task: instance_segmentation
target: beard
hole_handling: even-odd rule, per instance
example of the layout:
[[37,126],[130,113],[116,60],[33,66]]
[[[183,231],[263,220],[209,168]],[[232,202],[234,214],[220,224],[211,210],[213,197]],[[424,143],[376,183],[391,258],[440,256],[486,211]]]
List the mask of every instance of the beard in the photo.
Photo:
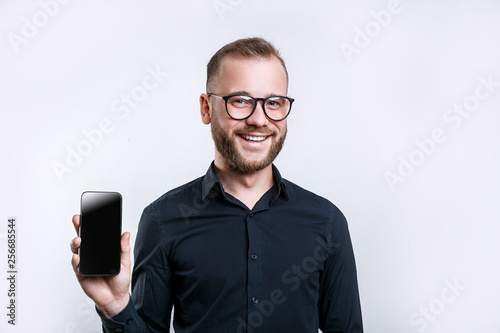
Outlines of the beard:
[[249,161],[245,159],[237,149],[235,140],[226,135],[221,126],[217,117],[212,117],[211,130],[212,136],[216,149],[224,158],[228,168],[232,171],[237,173],[244,174],[252,173],[263,169],[271,164],[278,155],[282,148],[286,137],[287,131],[286,127],[282,136],[276,140],[276,133],[270,133],[262,128],[254,126],[247,126],[237,131],[235,135],[246,133],[263,133],[271,136],[267,139],[273,140],[269,149],[265,157],[259,161]]

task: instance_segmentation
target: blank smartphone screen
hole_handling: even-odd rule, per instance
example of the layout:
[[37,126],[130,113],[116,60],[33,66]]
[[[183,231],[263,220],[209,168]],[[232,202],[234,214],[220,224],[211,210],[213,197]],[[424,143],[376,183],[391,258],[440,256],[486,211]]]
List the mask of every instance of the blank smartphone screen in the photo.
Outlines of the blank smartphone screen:
[[121,238],[121,218],[122,198],[120,194],[116,192],[95,192],[89,191],[83,193],[81,197],[81,207],[80,236],[82,240],[79,251],[80,258],[79,271],[81,275],[92,276],[97,276],[116,275],[120,272],[121,256],[120,240]]

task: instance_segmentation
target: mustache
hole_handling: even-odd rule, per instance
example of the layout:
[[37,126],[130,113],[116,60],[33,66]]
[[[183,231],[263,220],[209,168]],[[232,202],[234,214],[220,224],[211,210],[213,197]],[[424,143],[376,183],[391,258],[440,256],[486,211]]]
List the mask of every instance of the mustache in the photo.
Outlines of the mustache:
[[246,126],[246,127],[239,129],[234,132],[237,135],[245,135],[250,133],[257,134],[262,134],[270,136],[275,136],[276,132],[266,128],[254,126]]

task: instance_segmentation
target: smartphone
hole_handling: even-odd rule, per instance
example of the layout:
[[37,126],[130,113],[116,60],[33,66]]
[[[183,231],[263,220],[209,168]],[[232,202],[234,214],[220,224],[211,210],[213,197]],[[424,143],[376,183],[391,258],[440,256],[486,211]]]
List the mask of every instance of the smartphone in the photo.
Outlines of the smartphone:
[[81,206],[80,229],[81,244],[79,250],[80,261],[79,266],[79,273],[84,276],[113,276],[119,274],[121,263],[121,249],[120,245],[122,224],[122,197],[120,193],[113,192],[87,191],[82,193],[81,198]]

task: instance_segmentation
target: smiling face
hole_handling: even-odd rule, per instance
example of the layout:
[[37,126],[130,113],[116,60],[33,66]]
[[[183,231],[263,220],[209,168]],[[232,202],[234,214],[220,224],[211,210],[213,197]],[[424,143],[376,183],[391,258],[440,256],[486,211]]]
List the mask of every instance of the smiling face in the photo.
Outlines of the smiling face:
[[[287,129],[286,119],[279,121],[273,121],[266,117],[262,108],[262,102],[258,102],[255,111],[249,118],[242,120],[234,120],[227,114],[223,100],[203,94],[200,99],[203,123],[211,123],[211,129],[216,149],[215,162],[223,165],[228,169],[235,172],[247,174],[258,171],[270,166],[279,153],[284,143]],[[269,97],[275,95],[286,96],[287,90],[287,81],[284,69],[277,58],[263,59],[241,59],[228,57],[223,60],[220,72],[214,85],[214,91],[209,91],[220,96],[236,94],[244,94],[259,98]]]

